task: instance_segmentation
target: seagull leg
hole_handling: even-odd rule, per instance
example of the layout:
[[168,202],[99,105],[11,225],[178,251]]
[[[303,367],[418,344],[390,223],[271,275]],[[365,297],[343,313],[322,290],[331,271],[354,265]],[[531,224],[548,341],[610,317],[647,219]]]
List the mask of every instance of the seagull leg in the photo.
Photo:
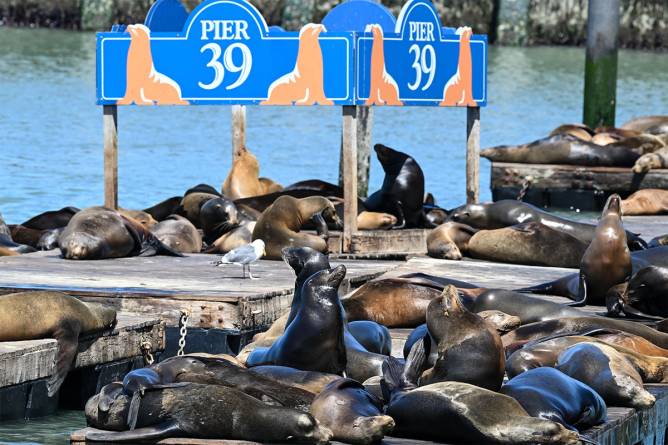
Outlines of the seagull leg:
[[242,271],[243,275],[242,278],[245,279],[246,279],[246,265],[244,264],[242,264]]
[[249,276],[251,280],[256,280],[260,278],[258,277],[253,277],[251,273],[250,265],[249,263],[248,268]]

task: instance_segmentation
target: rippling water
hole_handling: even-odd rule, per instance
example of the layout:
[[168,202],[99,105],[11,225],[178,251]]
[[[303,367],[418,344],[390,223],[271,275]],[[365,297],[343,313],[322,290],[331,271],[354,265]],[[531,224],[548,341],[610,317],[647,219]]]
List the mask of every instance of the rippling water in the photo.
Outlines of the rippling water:
[[67,445],[69,442],[69,435],[74,431],[85,427],[85,419],[82,411],[60,411],[55,415],[43,418],[27,421],[4,422],[0,424],[0,444],[23,445]]
[[[0,211],[8,222],[20,222],[39,212],[69,205],[84,207],[102,202],[102,108],[95,105],[95,34],[0,28]],[[119,112],[120,137],[119,174],[121,206],[142,209],[202,181],[220,187],[231,163],[230,110],[226,107],[175,107],[171,108],[122,108]],[[490,48],[489,106],[482,110],[482,146],[506,143],[518,143],[541,137],[561,123],[581,120],[584,50],[577,48]],[[261,174],[285,184],[316,177],[333,182],[337,180],[341,122],[339,108],[254,108],[248,110],[248,145],[261,162]],[[425,108],[376,109],[373,139],[414,155],[425,171],[427,186],[442,206],[452,207],[464,201],[465,159],[465,110]],[[620,122],[637,115],[668,112],[668,56],[642,52],[622,52],[620,58],[619,103],[618,118]],[[489,199],[489,162],[482,160],[482,199]],[[371,189],[379,188],[384,173],[374,158],[371,169]]]

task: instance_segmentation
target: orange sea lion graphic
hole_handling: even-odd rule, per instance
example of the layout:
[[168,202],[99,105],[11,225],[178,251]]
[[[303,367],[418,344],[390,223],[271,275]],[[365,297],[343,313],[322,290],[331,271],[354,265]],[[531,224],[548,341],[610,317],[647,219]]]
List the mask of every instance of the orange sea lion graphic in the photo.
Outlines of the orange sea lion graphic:
[[470,40],[472,33],[471,27],[465,27],[457,30],[457,32],[460,36],[459,53],[458,70],[450,79],[445,86],[444,91],[444,98],[440,105],[443,106],[465,106],[476,107],[477,105],[473,98],[472,91],[472,59],[470,45]]
[[150,30],[144,24],[129,25],[127,29],[131,36],[131,43],[128,51],[127,66],[127,83],[125,96],[116,103],[120,105],[128,105],[134,103],[138,105],[185,105],[189,103],[181,99],[181,90],[178,84],[167,76],[156,71],[154,67],[150,43]]
[[312,105],[316,104],[325,105],[333,105],[333,101],[326,98],[324,91],[324,76],[322,52],[318,38],[321,33],[326,30],[322,24],[307,24],[301,30],[299,36],[299,46],[297,58],[294,70],[274,81],[269,87],[267,100],[262,102],[263,105]]
[[374,24],[368,26],[366,32],[372,31],[373,37],[373,42],[371,58],[370,87],[370,93],[365,105],[404,105],[399,99],[399,90],[397,82],[387,73],[385,65],[384,50],[383,31],[380,25]]

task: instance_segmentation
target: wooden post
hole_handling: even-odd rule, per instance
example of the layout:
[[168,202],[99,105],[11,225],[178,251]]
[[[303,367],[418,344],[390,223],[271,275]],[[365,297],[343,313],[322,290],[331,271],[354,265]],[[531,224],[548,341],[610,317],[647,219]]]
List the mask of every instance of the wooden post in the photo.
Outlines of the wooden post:
[[[357,120],[357,184],[358,196],[368,196],[368,191],[370,167],[371,146],[372,142],[373,114],[373,108],[368,106],[354,106]],[[343,186],[343,146],[341,146],[340,154],[339,185]]]
[[109,208],[118,209],[118,136],[117,105],[104,105],[103,110],[104,151],[104,205]]
[[357,201],[358,197],[357,188],[357,114],[355,106],[343,106],[343,123],[342,142],[343,152],[342,156],[343,170],[344,212],[343,224],[344,223],[342,246],[342,252],[351,252],[352,244],[352,236],[357,230]]
[[232,137],[233,159],[237,157],[239,154],[240,149],[246,145],[246,106],[242,105],[232,105]]
[[618,57],[618,43],[620,4],[620,0],[589,0],[588,9],[587,40],[584,93],[583,122],[592,128],[603,126],[615,127],[615,119],[617,75]]
[[467,143],[466,166],[466,191],[467,203],[477,203],[479,200],[479,186],[480,182],[479,175],[480,141],[480,107],[467,107]]

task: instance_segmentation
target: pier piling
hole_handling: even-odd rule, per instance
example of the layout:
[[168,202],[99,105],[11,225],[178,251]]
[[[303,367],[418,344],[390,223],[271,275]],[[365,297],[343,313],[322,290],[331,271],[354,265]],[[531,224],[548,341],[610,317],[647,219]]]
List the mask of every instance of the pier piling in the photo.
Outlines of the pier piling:
[[104,105],[103,110],[104,152],[104,205],[109,208],[114,209],[118,208],[118,130],[117,105]]

